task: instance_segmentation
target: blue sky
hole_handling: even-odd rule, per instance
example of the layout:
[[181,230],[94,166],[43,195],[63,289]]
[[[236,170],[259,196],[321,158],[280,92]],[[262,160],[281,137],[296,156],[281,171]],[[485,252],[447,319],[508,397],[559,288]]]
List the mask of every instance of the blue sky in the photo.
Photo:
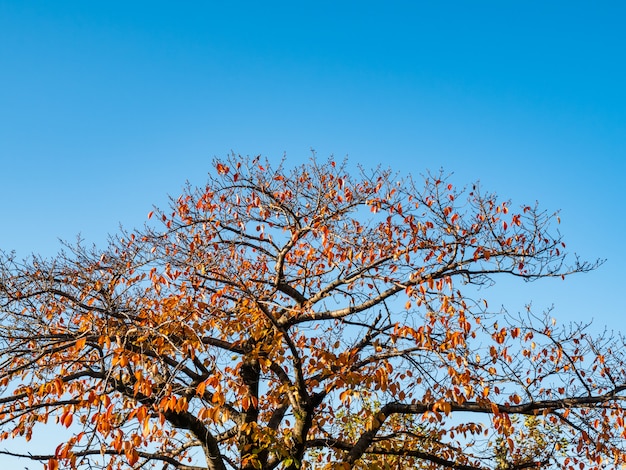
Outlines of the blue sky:
[[562,321],[595,319],[595,327],[626,328],[621,293],[626,263],[623,179],[626,174],[626,5],[622,2],[495,2],[355,2],[72,1],[0,1],[0,238],[0,248],[25,256],[32,252],[52,255],[59,250],[58,238],[73,240],[79,232],[89,242],[100,244],[121,224],[130,227],[142,225],[153,203],[164,207],[167,194],[177,194],[186,180],[202,185],[213,157],[234,153],[262,155],[294,165],[307,160],[313,148],[322,159],[331,154],[371,168],[381,164],[414,175],[444,167],[460,183],[482,182],[483,187],[519,204],[539,202],[549,210],[561,209],[562,229],[569,248],[587,259],[607,258],[600,270],[559,283],[532,284],[496,294],[514,310],[532,299],[539,309],[555,303],[555,316]]

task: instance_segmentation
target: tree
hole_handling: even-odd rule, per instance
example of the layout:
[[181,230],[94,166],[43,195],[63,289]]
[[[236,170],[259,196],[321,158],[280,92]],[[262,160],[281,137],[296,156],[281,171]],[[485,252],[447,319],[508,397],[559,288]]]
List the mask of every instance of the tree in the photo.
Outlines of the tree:
[[517,209],[478,188],[458,189],[442,175],[429,175],[419,184],[382,170],[350,176],[346,164],[313,161],[290,171],[256,159],[233,157],[217,162],[205,188],[189,188],[164,211],[157,210],[145,229],[121,232],[104,250],[69,244],[56,258],[20,261],[6,253],[0,263],[0,407],[0,437],[30,436],[46,423],[70,428],[76,434],[47,455],[23,455],[44,462],[46,468],[172,468],[180,470],[347,468],[516,469],[549,466],[596,469],[626,463],[624,413],[626,381],[622,339],[608,334],[594,339],[582,326],[557,327],[548,314],[492,312],[479,295],[500,275],[530,281],[588,271],[597,265],[568,260],[554,215],[528,205]]

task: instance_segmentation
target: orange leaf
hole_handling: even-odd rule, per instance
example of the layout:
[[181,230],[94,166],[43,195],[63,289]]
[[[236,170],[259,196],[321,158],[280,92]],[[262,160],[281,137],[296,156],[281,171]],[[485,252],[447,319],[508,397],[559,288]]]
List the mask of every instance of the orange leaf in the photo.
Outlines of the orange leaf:
[[129,463],[131,466],[135,464],[139,459],[139,455],[137,451],[133,448],[131,448],[127,450],[126,449],[125,454]]
[[203,396],[205,391],[206,385],[206,381],[202,381],[204,382],[200,382],[197,387],[196,390],[198,396]]
[[79,351],[83,349],[86,343],[86,338],[84,337],[76,341],[76,349]]
[[145,438],[146,437],[149,435],[150,431],[150,421],[149,419],[145,419],[143,423],[142,430],[142,434]]

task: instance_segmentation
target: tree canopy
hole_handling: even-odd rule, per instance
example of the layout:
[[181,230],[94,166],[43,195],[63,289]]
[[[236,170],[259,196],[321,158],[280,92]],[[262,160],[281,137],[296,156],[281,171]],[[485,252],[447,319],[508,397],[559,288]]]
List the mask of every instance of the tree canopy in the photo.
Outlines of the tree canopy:
[[217,162],[205,187],[190,187],[165,210],[153,210],[144,229],[119,232],[104,249],[69,244],[53,259],[35,256],[23,261],[6,252],[0,260],[0,438],[29,437],[55,426],[67,427],[74,435],[47,454],[24,454],[48,468],[172,468],[177,470],[407,468],[472,470],[558,467],[599,469],[626,463],[624,343],[618,335],[591,336],[582,325],[558,326],[548,313],[491,311],[485,296],[498,276],[530,281],[588,271],[598,265],[571,258],[557,229],[557,216],[534,205],[518,207],[474,186],[459,189],[443,174],[428,174],[418,182],[386,170],[350,172],[346,163],[315,160],[291,170],[257,158],[231,157]]

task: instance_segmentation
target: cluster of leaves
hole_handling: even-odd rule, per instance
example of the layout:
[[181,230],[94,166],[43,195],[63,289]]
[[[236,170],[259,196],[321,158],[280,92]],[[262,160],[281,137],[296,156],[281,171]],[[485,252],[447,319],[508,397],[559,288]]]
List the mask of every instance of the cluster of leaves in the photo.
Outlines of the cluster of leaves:
[[524,416],[523,425],[519,426],[519,416],[512,416],[512,420],[516,425],[517,433],[506,437],[499,437],[496,442],[497,450],[496,454],[497,470],[506,470],[512,468],[530,468],[545,467],[550,464],[554,456],[560,454],[564,461],[567,457],[566,450],[569,443],[561,431],[561,427],[537,416]]
[[49,454],[24,456],[45,462],[46,468],[148,468],[159,465],[184,470],[333,468],[516,469],[553,465],[592,469],[626,462],[623,393],[626,387],[621,338],[592,338],[580,327],[557,329],[548,316],[509,317],[490,313],[474,287],[489,285],[499,274],[530,280],[587,271],[596,266],[577,262],[567,265],[561,236],[551,232],[555,216],[526,205],[517,210],[494,195],[456,188],[441,176],[427,176],[421,186],[383,170],[351,177],[344,164],[312,162],[290,171],[253,159],[233,157],[217,164],[205,188],[191,188],[172,202],[170,210],[150,212],[151,226],[115,237],[106,250],[73,245],[51,260],[35,257],[22,263],[6,254],[0,262],[0,438],[29,437],[43,424],[65,426],[77,432]]

